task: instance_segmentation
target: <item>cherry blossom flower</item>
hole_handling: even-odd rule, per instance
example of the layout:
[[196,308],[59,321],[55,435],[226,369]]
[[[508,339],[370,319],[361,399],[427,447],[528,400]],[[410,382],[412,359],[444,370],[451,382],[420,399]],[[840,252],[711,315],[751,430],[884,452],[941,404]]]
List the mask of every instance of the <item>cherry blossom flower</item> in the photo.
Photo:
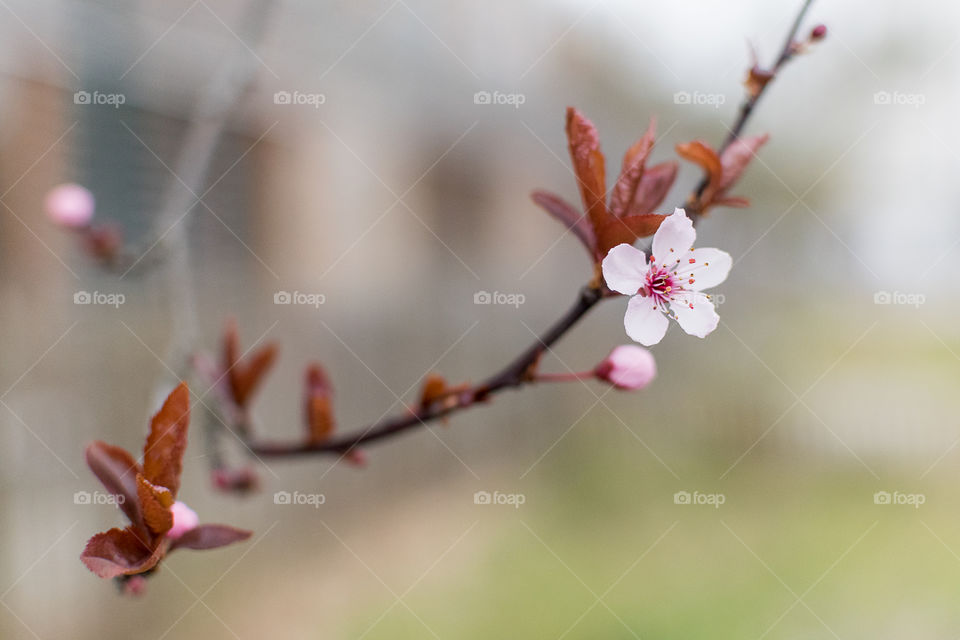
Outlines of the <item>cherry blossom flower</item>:
[[611,384],[618,389],[625,390],[637,390],[645,388],[656,377],[656,365],[654,357],[647,349],[634,345],[619,345],[594,369],[594,376]]
[[45,201],[45,208],[50,218],[59,225],[71,228],[82,228],[87,226],[93,217],[95,206],[94,197],[90,191],[81,185],[70,183],[66,183],[53,188],[47,195]]
[[634,340],[646,346],[657,344],[664,336],[668,326],[667,316],[673,317],[686,333],[703,338],[715,329],[719,321],[710,296],[701,292],[724,282],[732,265],[731,255],[716,248],[693,248],[696,232],[684,210],[677,208],[674,213],[663,221],[653,238],[652,253],[648,264],[645,253],[628,244],[621,244],[612,248],[602,262],[602,272],[609,289],[631,297],[624,319],[625,331]]

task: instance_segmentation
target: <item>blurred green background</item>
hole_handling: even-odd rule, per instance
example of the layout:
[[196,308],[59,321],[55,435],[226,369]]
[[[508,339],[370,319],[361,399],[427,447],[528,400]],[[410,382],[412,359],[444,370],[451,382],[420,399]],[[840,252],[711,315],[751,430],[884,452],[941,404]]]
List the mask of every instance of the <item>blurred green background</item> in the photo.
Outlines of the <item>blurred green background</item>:
[[[4,348],[0,373],[0,638],[641,638],[957,637],[960,619],[952,600],[960,574],[955,391],[960,353],[955,296],[960,220],[956,217],[958,7],[931,0],[868,7],[848,0],[815,2],[803,32],[823,21],[828,38],[789,65],[762,101],[747,132],[773,134],[736,191],[754,200],[748,210],[716,210],[699,228],[698,244],[728,250],[736,265],[722,288],[721,326],[703,342],[673,328],[655,349],[660,377],[642,393],[620,393],[594,383],[546,386],[502,395],[491,405],[371,449],[366,470],[324,459],[254,461],[264,487],[246,499],[214,492],[196,418],[181,495],[205,520],[254,529],[252,541],[213,553],[174,553],[139,600],[122,598],[77,560],[86,538],[121,521],[116,508],[74,503],[74,492],[100,489],[82,461],[84,444],[98,438],[138,451],[158,395],[169,389],[165,353],[175,313],[157,272],[121,278],[100,272],[68,235],[46,222],[41,201],[52,185],[77,180],[95,191],[99,219],[120,221],[134,242],[148,242],[191,111],[226,55],[251,56],[256,81],[233,111],[210,169],[204,203],[186,210],[202,344],[215,350],[226,316],[237,317],[243,342],[278,340],[282,358],[255,403],[258,433],[274,438],[299,438],[302,369],[317,359],[332,373],[340,430],[356,429],[415,400],[423,375],[439,370],[451,381],[476,380],[504,364],[569,305],[591,269],[576,242],[528,200],[529,190],[546,187],[576,202],[563,133],[564,108],[575,104],[597,124],[611,173],[654,114],[661,134],[652,161],[674,158],[673,144],[697,138],[720,143],[734,117],[751,43],[765,62],[775,55],[799,2],[647,2],[282,2],[276,7],[261,44],[248,48],[239,25],[239,2],[0,1],[0,327]],[[588,370],[624,337],[622,299],[595,309],[542,363],[546,371]],[[121,308],[73,305],[77,290],[125,294]],[[520,308],[472,303],[478,290],[524,294]],[[277,291],[322,293],[321,308],[272,303]],[[278,490],[326,496],[321,507],[275,504]],[[680,204],[700,176],[685,165],[665,207]],[[122,94],[123,106],[76,104],[77,90]],[[524,496],[522,506],[475,504],[477,491]],[[523,95],[521,106],[476,103],[480,91]],[[321,105],[277,103],[277,92],[323,95]],[[722,497],[722,506],[676,503],[677,492]],[[900,304],[897,293],[923,296],[921,305]],[[710,97],[710,104],[678,100],[683,93]]]

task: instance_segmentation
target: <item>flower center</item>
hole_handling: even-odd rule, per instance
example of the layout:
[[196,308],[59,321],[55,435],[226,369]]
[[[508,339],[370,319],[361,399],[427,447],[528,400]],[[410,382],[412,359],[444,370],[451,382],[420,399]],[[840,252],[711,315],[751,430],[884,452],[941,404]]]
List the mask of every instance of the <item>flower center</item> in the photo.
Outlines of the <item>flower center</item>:
[[670,299],[683,290],[683,287],[675,271],[671,271],[664,267],[658,267],[652,265],[646,275],[646,280],[645,285],[638,290],[639,295],[652,298],[655,303],[659,306],[666,306]]

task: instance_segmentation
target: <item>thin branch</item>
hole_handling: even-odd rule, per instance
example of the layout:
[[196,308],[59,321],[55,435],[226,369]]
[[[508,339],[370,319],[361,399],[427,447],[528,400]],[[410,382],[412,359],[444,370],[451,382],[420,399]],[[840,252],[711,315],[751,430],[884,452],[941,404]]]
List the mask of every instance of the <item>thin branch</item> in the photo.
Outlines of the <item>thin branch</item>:
[[[599,302],[612,294],[606,289],[588,285],[582,288],[574,305],[531,345],[504,368],[479,384],[460,391],[445,402],[435,402],[373,424],[363,430],[333,438],[319,443],[285,443],[246,441],[249,449],[259,457],[282,457],[327,453],[345,455],[360,446],[391,437],[487,401],[495,394],[507,389],[519,387],[536,382],[535,368],[543,354],[569,331]],[[754,95],[748,94],[741,106],[733,127],[720,149],[720,153],[740,135],[765,89],[765,84]],[[805,0],[789,32],[782,50],[771,72],[773,76],[796,52],[795,39],[801,23],[813,0]],[[706,185],[704,180],[690,196],[696,198]]]
[[[802,5],[786,37],[780,52],[772,68],[768,70],[771,75],[770,80],[760,86],[756,93],[747,92],[740,106],[736,120],[734,124],[718,150],[719,156],[740,136],[756,105],[781,68],[795,55],[797,42],[796,37],[800,27],[813,0],[804,0]],[[705,178],[696,188],[695,195],[699,196],[707,186],[709,180]]]
[[302,443],[290,445],[279,443],[248,443],[253,453],[259,456],[278,456],[314,453],[345,453],[360,445],[392,436],[486,401],[495,393],[534,382],[532,370],[547,349],[561,338],[591,309],[604,297],[601,290],[584,286],[574,305],[525,351],[504,368],[479,384],[462,391],[455,396],[455,402],[449,403],[436,402],[427,407],[417,409],[372,425],[363,431],[338,437],[319,443]]

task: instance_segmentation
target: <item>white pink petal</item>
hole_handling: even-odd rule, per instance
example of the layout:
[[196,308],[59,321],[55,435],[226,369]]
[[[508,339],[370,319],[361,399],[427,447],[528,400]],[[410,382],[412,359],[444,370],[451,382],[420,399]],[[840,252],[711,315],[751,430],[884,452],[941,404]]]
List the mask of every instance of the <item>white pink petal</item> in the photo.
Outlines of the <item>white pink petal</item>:
[[608,287],[612,290],[625,295],[634,295],[645,283],[647,270],[646,257],[644,253],[631,245],[623,243],[612,248],[602,262],[602,271]]
[[646,346],[651,346],[660,342],[665,334],[668,327],[668,320],[658,304],[652,298],[636,295],[630,299],[624,319],[624,324],[627,335],[632,339]]
[[643,252],[627,244],[622,244],[610,250],[601,265],[605,281],[611,290],[631,296],[624,319],[625,330],[632,339],[646,346],[656,344],[663,338],[668,325],[667,314],[675,318],[686,333],[703,338],[718,327],[719,317],[709,296],[701,292],[722,283],[727,277],[732,266],[732,257],[724,251],[712,248],[693,249],[696,233],[691,221],[682,209],[676,209],[674,214],[664,219],[654,236],[650,262]]

